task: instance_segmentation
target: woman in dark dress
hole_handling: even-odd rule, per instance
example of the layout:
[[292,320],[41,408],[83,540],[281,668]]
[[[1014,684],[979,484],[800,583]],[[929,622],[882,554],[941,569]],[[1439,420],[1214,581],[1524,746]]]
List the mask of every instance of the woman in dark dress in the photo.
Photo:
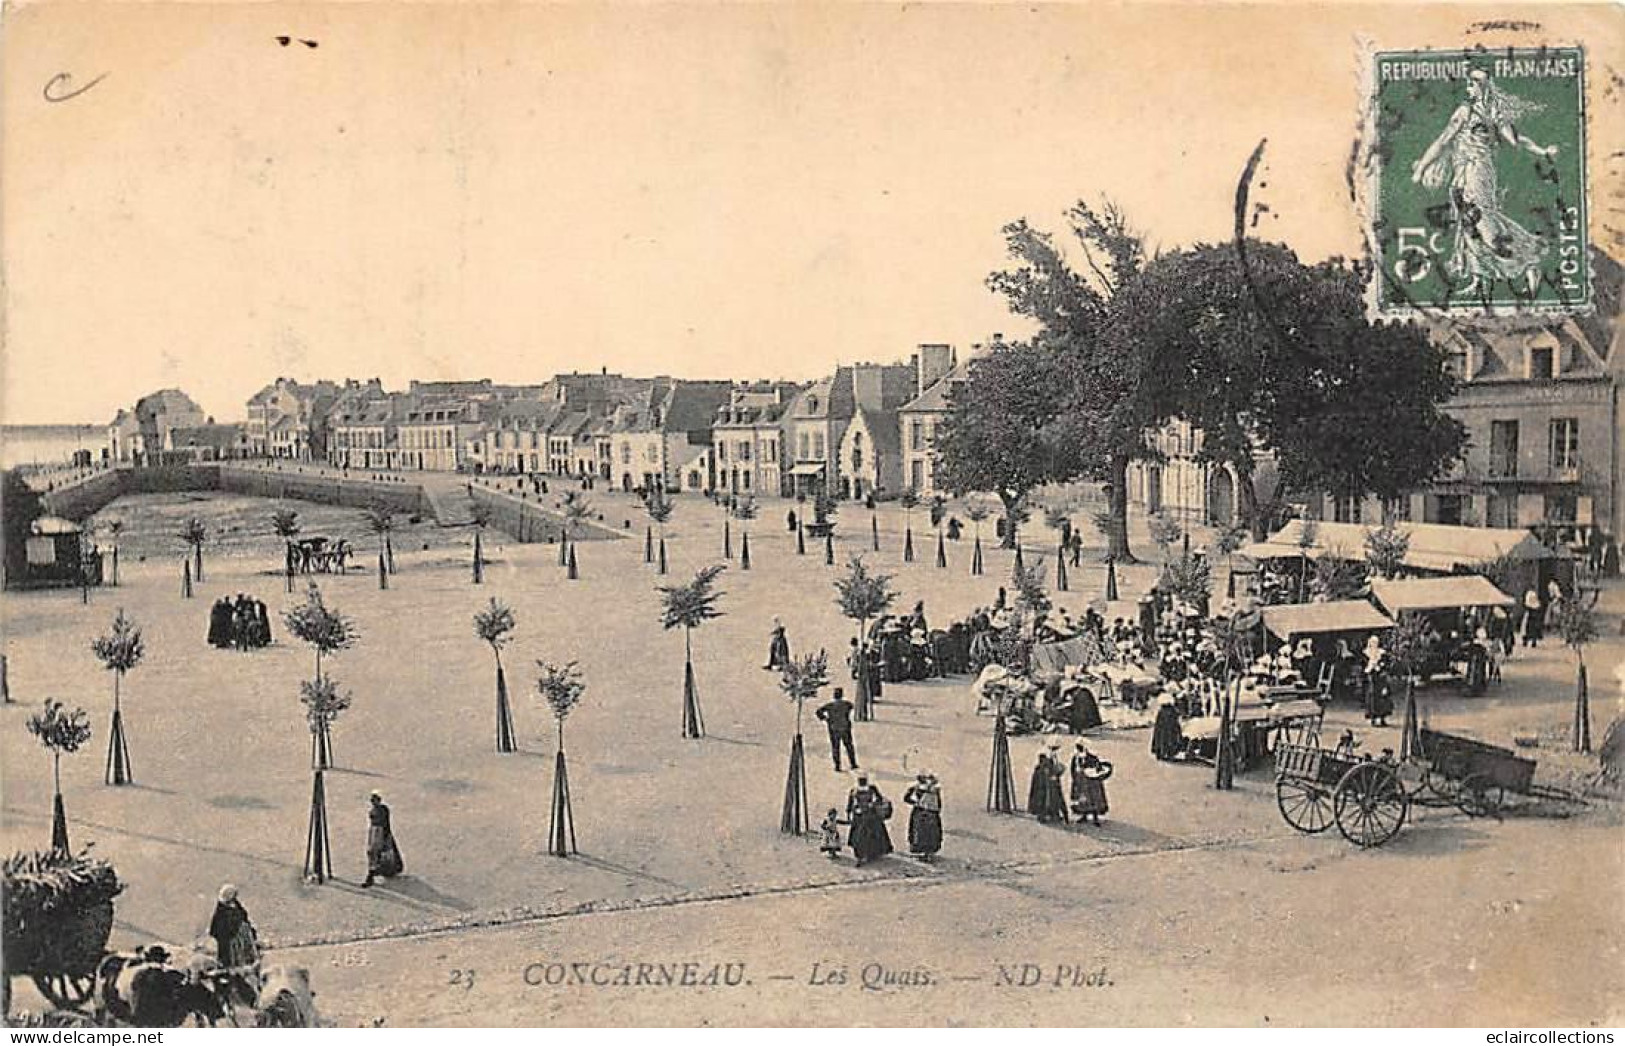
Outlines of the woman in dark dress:
[[1058,755],[1059,743],[1052,743],[1049,748],[1040,754],[1035,765],[1029,791],[1028,811],[1042,823],[1064,823],[1068,821],[1067,805],[1062,781],[1066,771]]
[[912,806],[908,830],[909,847],[912,854],[925,860],[930,860],[940,851],[942,844],[942,800],[940,786],[934,774],[921,773],[917,775],[916,783],[908,788],[904,795],[904,802]]
[[231,647],[232,612],[228,602],[222,597],[216,601],[211,608],[208,632],[208,643],[214,647],[224,649]]
[[1082,822],[1092,818],[1097,826],[1100,822],[1100,817],[1109,811],[1104,781],[1111,773],[1110,764],[1103,762],[1081,741],[1075,745],[1075,752],[1071,762],[1071,788],[1072,810]]
[[1177,703],[1173,696],[1164,691],[1158,699],[1156,715],[1151,740],[1151,754],[1160,761],[1172,760],[1184,747],[1179,711]]
[[789,646],[784,626],[778,617],[773,617],[772,622],[773,626],[770,636],[770,646],[767,664],[763,667],[772,670],[781,669],[790,662],[790,655]]
[[238,898],[237,888],[229,883],[221,887],[210,925],[209,934],[216,944],[218,961],[225,968],[243,968],[257,966],[259,958],[255,931],[245,909]]
[[894,848],[884,821],[890,815],[890,805],[876,786],[869,784],[867,776],[859,776],[857,786],[850,792],[847,807],[848,818],[851,825],[848,841],[860,866],[892,852]]
[[371,887],[377,877],[392,878],[404,871],[404,865],[392,831],[390,811],[379,792],[373,791],[370,795],[370,806],[368,814],[369,827],[367,845],[368,872],[362,887]]

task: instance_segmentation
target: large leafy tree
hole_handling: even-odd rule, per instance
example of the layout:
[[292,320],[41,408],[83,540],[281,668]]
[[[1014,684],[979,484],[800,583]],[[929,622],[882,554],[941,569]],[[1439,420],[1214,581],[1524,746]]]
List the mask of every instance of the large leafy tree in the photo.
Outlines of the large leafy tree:
[[1066,214],[1083,265],[1074,265],[1051,234],[1037,230],[1022,219],[1004,227],[1008,255],[1014,265],[988,276],[987,286],[1005,297],[1012,311],[1039,324],[1035,343],[1052,355],[1054,390],[1065,406],[1049,424],[1058,443],[1080,450],[1076,461],[1057,462],[1057,481],[1080,475],[1108,484],[1110,503],[1106,533],[1108,558],[1132,560],[1127,535],[1127,468],[1132,459],[1152,454],[1143,435],[1155,418],[1134,347],[1111,321],[1121,290],[1135,279],[1146,263],[1143,238],[1120,209],[1108,201],[1097,207],[1080,200]]
[[999,497],[1012,524],[1005,529],[1004,546],[1015,548],[1020,505],[1030,492],[1046,483],[1066,479],[1079,473],[1084,454],[1083,447],[1068,436],[1061,418],[1068,405],[1058,355],[1038,343],[998,343],[989,353],[970,362],[966,380],[950,391],[948,410],[934,440],[938,483],[957,495],[986,491]]
[[7,584],[15,584],[27,574],[26,543],[32,523],[45,513],[40,494],[28,483],[23,473],[12,468],[4,473],[4,486],[0,493],[0,505],[4,505],[0,517],[0,527],[3,531],[3,549],[4,571]]
[[1244,518],[1260,540],[1268,528],[1267,491],[1260,492],[1255,464],[1259,451],[1270,453],[1279,469],[1279,488],[1357,498],[1371,495],[1389,499],[1428,481],[1459,456],[1466,440],[1462,425],[1439,410],[1456,389],[1442,353],[1415,326],[1372,323],[1365,317],[1360,267],[1335,259],[1309,267],[1280,244],[1249,243],[1244,260],[1234,245],[1202,245],[1157,257],[1113,299],[1111,340],[1131,346],[1156,421],[1182,416],[1204,432],[1199,457],[1234,468]]

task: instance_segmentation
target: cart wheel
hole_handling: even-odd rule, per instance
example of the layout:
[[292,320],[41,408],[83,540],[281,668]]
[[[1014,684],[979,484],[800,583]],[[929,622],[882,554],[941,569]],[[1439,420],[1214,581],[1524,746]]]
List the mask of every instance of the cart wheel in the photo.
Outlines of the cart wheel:
[[90,999],[94,986],[94,976],[77,974],[36,974],[30,976],[39,991],[55,1008],[62,1009],[77,1008]]
[[1424,771],[1423,786],[1432,795],[1449,804],[1456,804],[1461,790],[1461,783],[1442,774],[1431,768]]
[[1474,774],[1468,776],[1462,783],[1456,798],[1457,806],[1470,817],[1499,817],[1505,790],[1484,774]]
[[1314,782],[1294,778],[1282,777],[1277,780],[1276,789],[1278,806],[1283,817],[1292,828],[1307,834],[1315,834],[1325,831],[1334,823],[1332,795],[1323,787]]
[[1381,846],[1398,833],[1408,816],[1410,800],[1393,767],[1383,762],[1371,761],[1358,764],[1349,770],[1338,783],[1334,798],[1334,814],[1341,833],[1351,842],[1363,848]]

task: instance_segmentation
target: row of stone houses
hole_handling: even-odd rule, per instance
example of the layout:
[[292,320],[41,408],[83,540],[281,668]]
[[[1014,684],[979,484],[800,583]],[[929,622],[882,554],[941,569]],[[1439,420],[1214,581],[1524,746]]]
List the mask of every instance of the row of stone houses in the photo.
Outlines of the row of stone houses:
[[109,424],[103,454],[106,462],[155,464],[177,461],[208,461],[247,457],[251,452],[246,425],[239,423],[219,424],[180,389],[169,388],[159,390],[142,397],[130,408],[121,408]]
[[355,469],[448,471],[588,477],[622,490],[649,488],[772,495],[828,491],[850,499],[897,492],[912,484],[924,495],[933,491],[930,444],[952,385],[965,377],[953,346],[925,343],[906,362],[844,364],[814,383],[705,381],[583,373],[561,374],[538,386],[499,386],[490,381],[412,382],[404,392],[386,390],[380,380],[306,383],[280,377],[249,399],[245,455],[325,462]]

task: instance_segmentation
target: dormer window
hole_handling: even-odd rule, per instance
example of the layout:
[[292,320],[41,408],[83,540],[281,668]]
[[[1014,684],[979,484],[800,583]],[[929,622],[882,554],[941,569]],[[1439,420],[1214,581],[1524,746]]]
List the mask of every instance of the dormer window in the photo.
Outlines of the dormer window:
[[806,402],[807,412],[810,414],[816,414],[820,405],[816,396],[809,396]]

